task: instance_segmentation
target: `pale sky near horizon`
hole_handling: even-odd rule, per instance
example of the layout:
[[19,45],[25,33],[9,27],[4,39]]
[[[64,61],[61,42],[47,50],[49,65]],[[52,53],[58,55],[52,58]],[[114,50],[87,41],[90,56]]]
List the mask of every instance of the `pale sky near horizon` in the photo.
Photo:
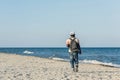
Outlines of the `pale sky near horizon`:
[[0,3],[0,47],[65,47],[65,41],[69,36],[69,32],[73,31],[75,32],[77,37],[80,39],[81,47],[120,47],[120,18],[120,0],[1,0]]

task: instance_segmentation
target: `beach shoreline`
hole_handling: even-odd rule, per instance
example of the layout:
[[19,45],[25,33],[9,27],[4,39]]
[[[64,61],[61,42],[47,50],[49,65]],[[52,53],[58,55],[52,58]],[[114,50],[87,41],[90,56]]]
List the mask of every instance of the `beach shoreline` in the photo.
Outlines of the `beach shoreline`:
[[79,71],[74,73],[70,67],[70,66],[69,62],[67,62],[56,60],[49,59],[37,57],[31,56],[27,56],[12,54],[0,53],[0,80],[120,80],[120,68],[117,68],[103,65],[91,64],[79,64]]

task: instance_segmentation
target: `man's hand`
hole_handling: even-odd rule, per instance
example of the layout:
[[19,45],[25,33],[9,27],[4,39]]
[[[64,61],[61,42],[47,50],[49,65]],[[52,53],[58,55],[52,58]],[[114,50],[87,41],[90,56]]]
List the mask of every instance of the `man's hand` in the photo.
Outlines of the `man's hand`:
[[70,45],[68,44],[65,46],[70,47]]

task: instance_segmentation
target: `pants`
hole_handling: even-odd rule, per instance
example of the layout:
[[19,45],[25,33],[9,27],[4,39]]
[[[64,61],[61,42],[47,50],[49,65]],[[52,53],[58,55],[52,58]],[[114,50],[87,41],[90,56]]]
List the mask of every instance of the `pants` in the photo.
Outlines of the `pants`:
[[78,53],[69,53],[70,55],[70,63],[72,68],[76,67],[74,66],[77,65],[78,67],[78,62],[79,64],[78,59]]

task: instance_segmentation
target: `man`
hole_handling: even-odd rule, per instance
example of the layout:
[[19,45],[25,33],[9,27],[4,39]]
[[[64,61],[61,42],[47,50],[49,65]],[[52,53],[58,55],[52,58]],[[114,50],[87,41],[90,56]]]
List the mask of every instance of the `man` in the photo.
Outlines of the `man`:
[[82,54],[81,53],[81,51],[79,43],[79,38],[78,40],[75,36],[75,32],[71,32],[70,34],[70,38],[66,40],[66,46],[67,46],[69,50],[68,51],[70,55],[70,63],[73,70],[73,71],[78,72],[78,62],[79,64],[78,57],[78,53]]

